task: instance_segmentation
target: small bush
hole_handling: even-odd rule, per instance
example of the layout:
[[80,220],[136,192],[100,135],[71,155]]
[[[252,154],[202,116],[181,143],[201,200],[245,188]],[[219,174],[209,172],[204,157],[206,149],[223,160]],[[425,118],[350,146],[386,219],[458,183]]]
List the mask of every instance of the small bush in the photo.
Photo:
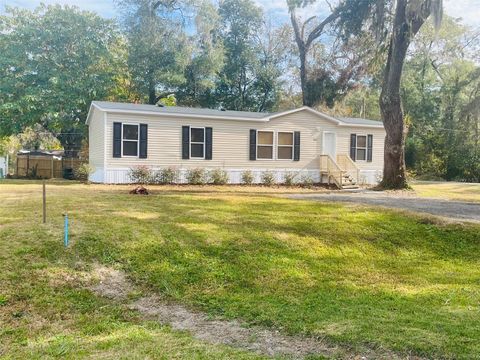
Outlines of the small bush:
[[275,177],[272,171],[266,171],[262,173],[261,180],[263,185],[267,186],[271,186],[275,184]]
[[293,186],[295,183],[295,179],[297,175],[297,173],[293,172],[286,172],[284,176],[284,184],[287,186]]
[[254,181],[254,176],[252,171],[250,170],[246,170],[241,173],[241,180],[242,184],[249,185],[251,185]]
[[178,170],[174,167],[168,167],[157,171],[155,174],[155,180],[154,180],[156,184],[175,184],[178,180]]
[[301,185],[306,188],[310,188],[313,187],[314,183],[314,181],[312,177],[308,174],[306,174],[302,176],[300,182]]
[[129,177],[132,183],[139,184],[149,184],[153,179],[152,172],[149,167],[142,165],[143,166],[139,166],[132,168],[129,169],[128,177]]
[[83,182],[87,182],[89,181],[89,177],[94,171],[94,167],[87,163],[82,163],[78,168],[74,169],[74,178]]
[[209,177],[210,182],[216,185],[224,185],[228,183],[229,179],[228,173],[225,170],[221,169],[215,169],[211,171],[210,170]]
[[38,163],[31,168],[29,170],[25,177],[28,179],[41,179],[41,178],[38,174]]
[[206,178],[207,178],[205,169],[201,168],[193,168],[195,169],[190,169],[188,170],[186,175],[188,184],[195,185],[202,185],[206,183]]

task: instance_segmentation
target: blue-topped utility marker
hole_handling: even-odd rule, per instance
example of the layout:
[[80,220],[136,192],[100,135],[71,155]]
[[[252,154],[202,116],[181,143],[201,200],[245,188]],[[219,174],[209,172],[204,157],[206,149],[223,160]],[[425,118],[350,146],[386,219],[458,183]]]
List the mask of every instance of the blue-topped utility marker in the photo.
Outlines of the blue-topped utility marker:
[[64,215],[64,246],[67,247],[68,247],[69,242],[68,233],[68,215],[66,212]]

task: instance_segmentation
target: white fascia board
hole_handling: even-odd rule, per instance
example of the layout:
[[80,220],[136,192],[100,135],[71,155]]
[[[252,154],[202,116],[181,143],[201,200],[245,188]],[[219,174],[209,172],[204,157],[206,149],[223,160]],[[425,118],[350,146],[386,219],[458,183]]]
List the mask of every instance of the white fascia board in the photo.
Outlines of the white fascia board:
[[384,129],[383,123],[380,123],[380,125],[376,125],[360,124],[342,123],[338,125],[342,127],[346,127],[359,128],[357,127],[365,128],[369,128]]
[[243,121],[264,122],[268,122],[269,118],[267,117],[255,119],[242,117],[230,117],[214,115],[201,115],[197,114],[175,113],[161,113],[145,111],[130,110],[108,109],[104,109],[95,104],[95,107],[99,109],[108,113],[115,114],[123,114],[140,115],[153,116],[170,117],[193,118],[205,119],[228,120],[239,120]]
[[383,123],[379,123],[379,125],[359,124],[354,124],[345,122],[339,119],[337,119],[324,113],[315,110],[307,106],[304,106],[299,108],[279,113],[274,115],[269,118],[271,119],[280,117],[294,113],[305,110],[334,123],[338,126],[345,127],[354,127],[375,128],[384,128]]
[[101,108],[96,104],[92,101],[90,106],[89,109],[85,123],[85,124],[89,125],[90,123],[90,119],[94,110],[93,108],[95,108],[102,111],[106,111],[105,110]]
[[302,111],[307,111],[312,113],[338,125],[342,124],[343,122],[338,119],[335,118],[328,115],[315,110],[307,106],[302,106],[302,107],[295,109],[286,111],[270,116],[270,120],[275,118],[285,116],[294,113]]

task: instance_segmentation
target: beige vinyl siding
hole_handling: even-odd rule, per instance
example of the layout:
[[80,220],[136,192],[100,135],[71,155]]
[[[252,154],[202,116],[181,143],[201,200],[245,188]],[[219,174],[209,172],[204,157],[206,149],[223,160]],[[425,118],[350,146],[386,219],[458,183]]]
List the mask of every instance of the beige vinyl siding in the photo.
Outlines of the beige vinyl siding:
[[90,121],[89,126],[89,162],[94,168],[98,169],[104,167],[105,152],[104,147],[105,144],[104,139],[105,130],[104,127],[104,119],[105,113],[94,108]]
[[364,135],[373,134],[372,158],[372,162],[362,161],[356,161],[355,164],[362,170],[383,170],[383,161],[385,134],[384,129],[376,128],[348,127],[337,127],[337,154],[350,154],[350,134]]
[[[383,162],[383,147],[384,129],[366,128],[359,131],[359,128],[341,127],[308,111],[300,111],[264,122],[239,120],[209,120],[190,118],[170,118],[162,116],[152,116],[107,113],[106,140],[106,163],[109,168],[127,168],[137,165],[144,165],[155,167],[175,166],[184,168],[199,167],[223,167],[233,169],[257,168],[272,169],[318,169],[318,156],[322,151],[322,137],[323,131],[332,131],[337,133],[337,153],[349,154],[351,132],[360,133],[364,132],[374,135],[373,162],[358,165],[363,169],[381,169]],[[249,160],[249,129],[276,131],[301,131],[301,148],[300,161],[286,160]],[[128,158],[112,158],[113,128],[113,122],[144,123],[148,124],[148,159]],[[181,129],[183,125],[213,128],[213,160],[190,159],[184,161],[181,155]]]

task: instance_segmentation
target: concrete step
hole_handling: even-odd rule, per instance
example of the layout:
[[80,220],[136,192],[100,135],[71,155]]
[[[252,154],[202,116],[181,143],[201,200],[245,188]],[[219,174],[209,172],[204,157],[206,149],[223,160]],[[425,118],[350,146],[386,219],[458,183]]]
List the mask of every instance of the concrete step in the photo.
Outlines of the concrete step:
[[358,189],[359,187],[360,186],[356,185],[352,184],[354,185],[344,185],[343,184],[342,189]]

